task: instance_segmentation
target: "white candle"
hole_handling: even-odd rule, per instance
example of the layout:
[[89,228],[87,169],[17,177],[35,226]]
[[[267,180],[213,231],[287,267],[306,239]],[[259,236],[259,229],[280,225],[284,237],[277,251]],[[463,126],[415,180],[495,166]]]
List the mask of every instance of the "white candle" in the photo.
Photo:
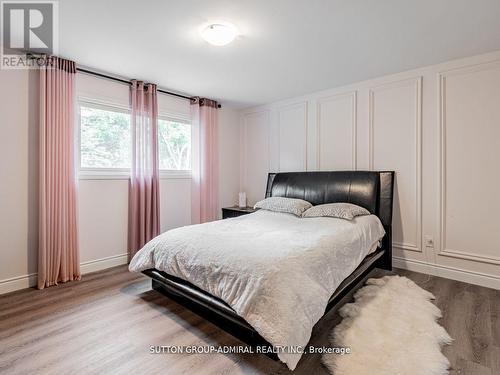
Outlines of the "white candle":
[[247,203],[246,197],[246,193],[244,192],[240,192],[239,195],[239,207],[242,207],[240,208],[246,207]]

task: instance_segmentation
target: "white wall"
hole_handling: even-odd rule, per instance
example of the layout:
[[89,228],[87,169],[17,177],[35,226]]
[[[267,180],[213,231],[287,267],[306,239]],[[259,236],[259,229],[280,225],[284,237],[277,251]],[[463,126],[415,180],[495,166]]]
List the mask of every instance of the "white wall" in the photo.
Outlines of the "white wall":
[[[36,72],[0,70],[0,85],[10,89],[0,91],[0,178],[3,182],[0,187],[0,294],[35,284],[37,267],[38,209],[37,189],[38,151],[38,84]],[[108,178],[86,177],[79,180],[79,219],[80,253],[82,272],[86,273],[120,264],[126,263],[127,237],[128,181],[124,178]],[[239,113],[229,108],[223,108],[219,113],[220,201],[222,206],[236,204],[239,188],[239,148],[240,136]],[[191,219],[191,182],[189,178],[162,178],[160,182],[161,231],[190,224]],[[77,74],[77,98],[86,98],[117,105],[128,106],[128,86],[86,75]],[[159,114],[189,118],[189,102],[159,94]]]
[[38,92],[38,84],[37,75],[24,71],[10,71],[0,70],[0,131],[0,268],[0,293],[8,290],[11,286],[28,285],[29,275],[35,273],[37,268],[37,252],[38,224],[38,199],[36,187],[38,185],[37,164],[38,157],[37,128],[38,101],[36,99]]
[[218,111],[219,139],[219,195],[220,207],[225,207],[234,205],[238,203],[238,196],[240,184],[240,112],[224,107]]
[[396,266],[493,287],[500,288],[500,217],[495,213],[500,211],[500,170],[497,165],[500,157],[500,51],[375,79],[244,110],[242,116],[241,189],[247,192],[251,204],[264,197],[266,174],[270,171],[335,170],[344,169],[393,170],[397,172],[393,222],[394,236],[394,262]]

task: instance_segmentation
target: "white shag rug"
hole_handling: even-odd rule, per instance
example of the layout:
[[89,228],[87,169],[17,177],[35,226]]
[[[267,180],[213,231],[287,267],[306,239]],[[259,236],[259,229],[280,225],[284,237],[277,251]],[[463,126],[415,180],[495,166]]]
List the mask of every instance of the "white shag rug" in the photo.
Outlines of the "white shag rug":
[[323,362],[334,375],[437,375],[448,374],[449,362],[441,351],[442,344],[450,344],[452,340],[444,328],[437,323],[437,319],[441,317],[441,312],[431,301],[435,297],[404,276],[386,276],[378,279],[369,279],[364,287],[354,294],[355,302],[344,305],[338,312],[344,319],[334,330],[330,343],[335,347],[350,347],[350,354],[327,354],[323,356]]

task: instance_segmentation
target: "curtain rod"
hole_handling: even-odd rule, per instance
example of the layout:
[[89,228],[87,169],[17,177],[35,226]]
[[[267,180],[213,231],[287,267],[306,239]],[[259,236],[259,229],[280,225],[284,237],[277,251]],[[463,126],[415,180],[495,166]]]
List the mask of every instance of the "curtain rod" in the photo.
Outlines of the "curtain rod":
[[[82,68],[77,67],[76,70],[80,72],[112,80],[126,84],[130,85],[130,81],[101,73],[94,71]],[[189,100],[192,98],[191,97],[176,93],[160,89],[157,89],[158,92],[169,95]]]
[[[130,81],[125,79],[119,78],[95,71],[89,69],[81,68],[77,66],[76,70],[83,73],[119,82],[130,85]],[[173,92],[157,88],[157,91],[164,94],[188,100],[191,100],[193,97],[188,96]],[[24,51],[29,59],[37,59],[36,55],[28,51]],[[217,108],[222,108],[221,104],[217,103]]]

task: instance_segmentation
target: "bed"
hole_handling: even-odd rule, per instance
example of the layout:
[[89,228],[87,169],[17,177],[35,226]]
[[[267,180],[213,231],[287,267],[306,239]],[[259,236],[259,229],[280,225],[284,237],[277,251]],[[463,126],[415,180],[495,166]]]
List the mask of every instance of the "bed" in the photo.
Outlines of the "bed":
[[349,202],[365,208],[372,214],[351,221],[331,218],[297,218],[292,215],[261,210],[251,214],[221,221],[180,228],[165,233],[150,241],[132,260],[130,269],[152,277],[152,287],[188,307],[249,344],[281,350],[269,350],[267,354],[286,363],[290,369],[294,369],[302,354],[296,351],[306,346],[314,325],[373,269],[377,267],[390,270],[392,265],[391,231],[394,172],[355,171],[269,173],[265,197],[282,197],[303,199],[315,205],[338,202]]

